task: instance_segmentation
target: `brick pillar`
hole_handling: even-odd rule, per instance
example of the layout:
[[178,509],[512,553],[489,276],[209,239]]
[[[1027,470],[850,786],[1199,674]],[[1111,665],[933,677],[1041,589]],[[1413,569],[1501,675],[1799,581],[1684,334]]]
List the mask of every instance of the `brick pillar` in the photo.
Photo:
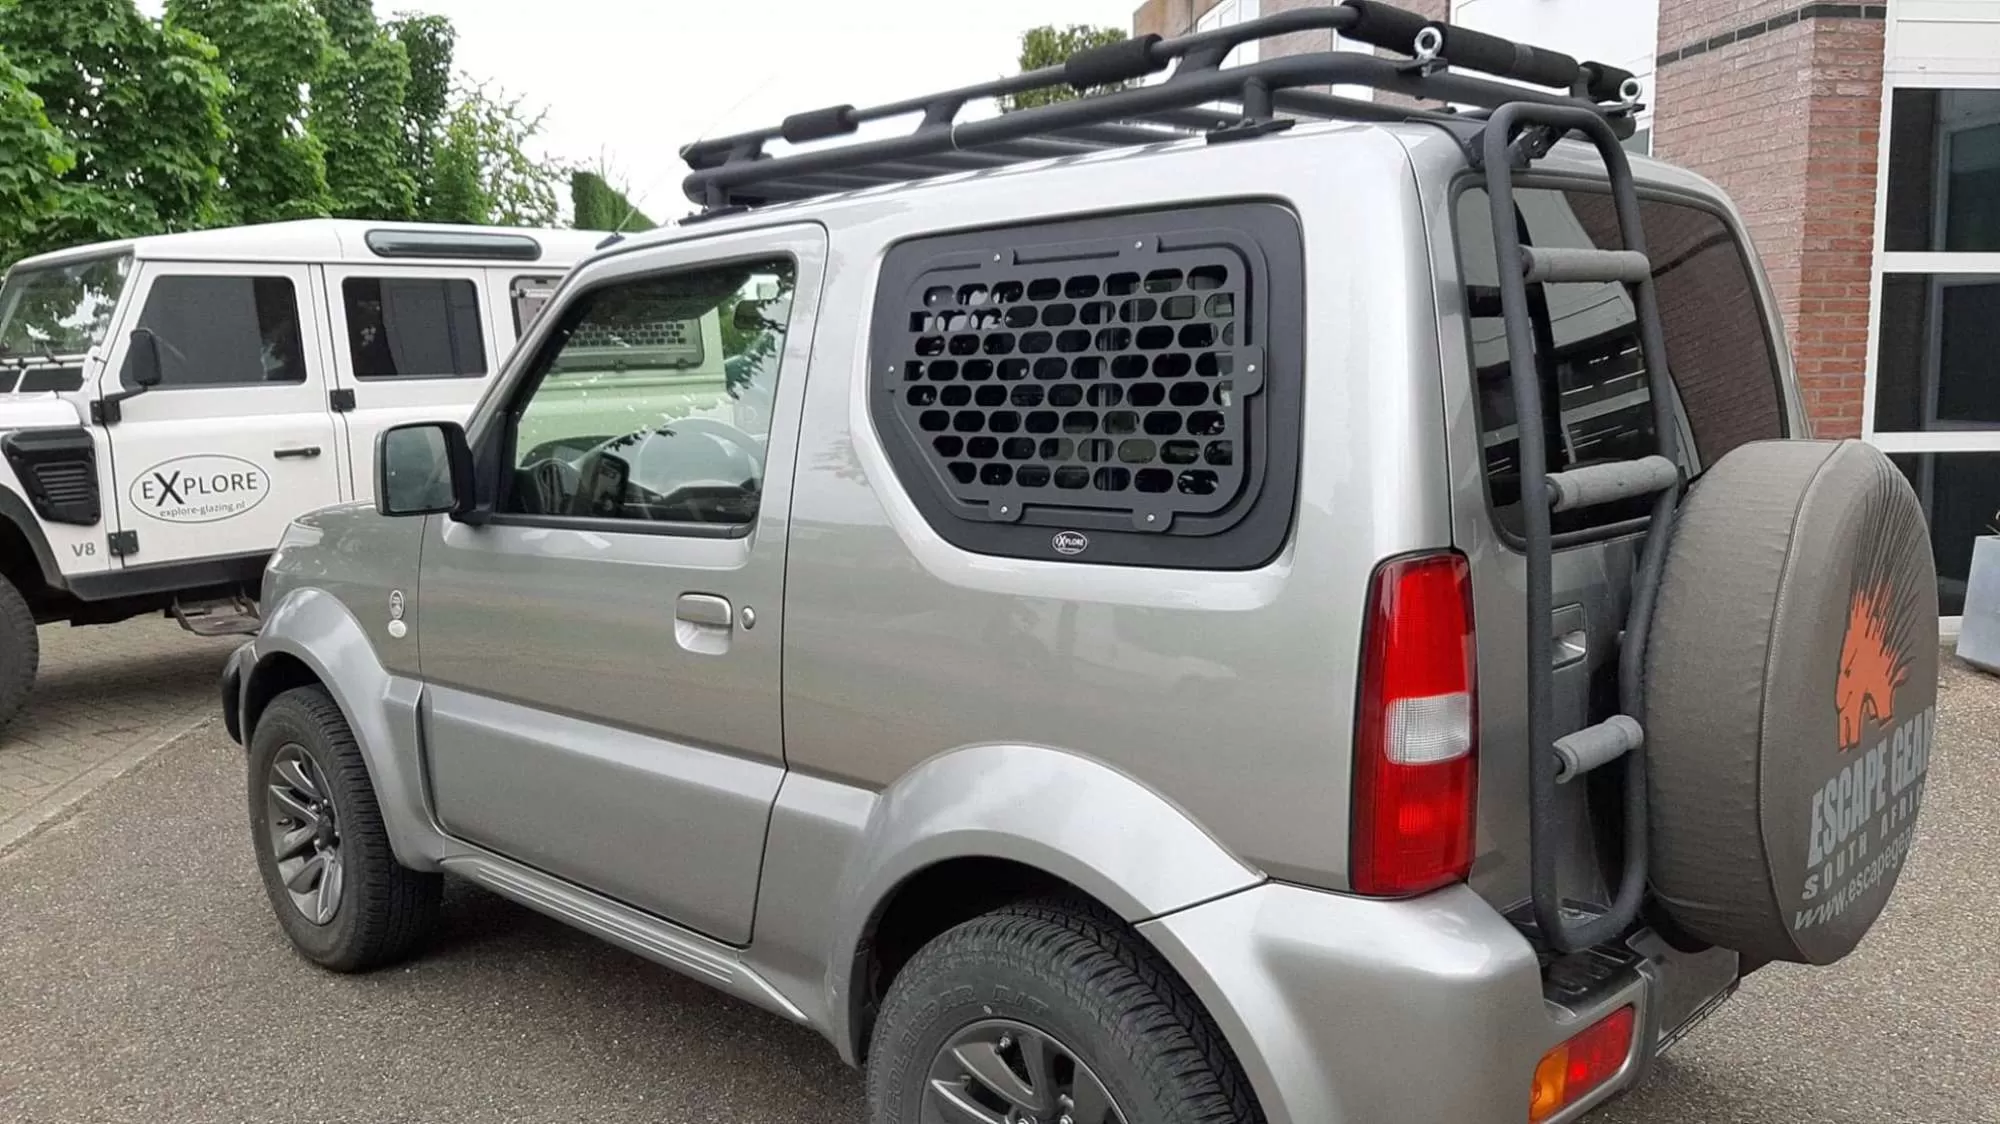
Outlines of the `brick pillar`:
[[1797,4],[1797,0],[1671,0],[1661,5],[1653,153],[1715,180],[1734,197],[1776,292],[1807,411],[1819,436],[1855,436],[1860,432],[1869,321],[1869,293],[1883,60],[1881,5]]

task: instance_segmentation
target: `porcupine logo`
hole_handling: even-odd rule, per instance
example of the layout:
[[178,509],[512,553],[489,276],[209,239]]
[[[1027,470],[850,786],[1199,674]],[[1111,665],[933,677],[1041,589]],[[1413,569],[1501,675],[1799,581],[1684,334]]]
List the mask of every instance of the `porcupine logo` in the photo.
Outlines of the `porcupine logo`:
[[[1918,603],[1912,591],[1898,588],[1897,554],[1889,544],[1896,536],[1885,534],[1875,536],[1875,546],[1857,559],[1841,651],[1836,694],[1841,752],[1857,749],[1869,727],[1889,727],[1895,715],[1895,695],[1909,677]],[[1888,499],[1877,490],[1869,524],[1880,525]]]

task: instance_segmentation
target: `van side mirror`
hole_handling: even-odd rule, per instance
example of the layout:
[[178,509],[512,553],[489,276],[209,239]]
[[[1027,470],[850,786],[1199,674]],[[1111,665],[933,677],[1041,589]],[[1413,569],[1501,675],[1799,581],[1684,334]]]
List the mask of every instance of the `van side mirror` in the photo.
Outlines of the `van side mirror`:
[[141,390],[148,390],[158,386],[163,381],[163,369],[157,336],[150,328],[138,327],[131,332],[124,381]]
[[454,422],[423,422],[390,427],[377,438],[375,469],[375,496],[378,513],[387,516],[410,516],[436,514],[461,514],[473,508],[474,475],[472,459],[463,426]]

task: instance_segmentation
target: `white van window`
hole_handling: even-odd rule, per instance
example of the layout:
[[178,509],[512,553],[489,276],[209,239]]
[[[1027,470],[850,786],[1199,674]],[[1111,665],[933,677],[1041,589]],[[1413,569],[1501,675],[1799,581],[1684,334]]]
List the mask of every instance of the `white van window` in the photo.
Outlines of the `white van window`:
[[[154,282],[137,326],[151,331],[156,338],[161,362],[161,389],[304,383],[306,374],[296,293],[292,281],[282,276],[162,276]],[[122,379],[132,386],[129,366]]]
[[487,371],[476,287],[469,280],[425,278],[356,278],[345,279],[342,288],[354,374],[361,379],[482,377]]
[[513,279],[510,286],[510,297],[517,337],[525,336],[562,281],[561,276],[521,276]]

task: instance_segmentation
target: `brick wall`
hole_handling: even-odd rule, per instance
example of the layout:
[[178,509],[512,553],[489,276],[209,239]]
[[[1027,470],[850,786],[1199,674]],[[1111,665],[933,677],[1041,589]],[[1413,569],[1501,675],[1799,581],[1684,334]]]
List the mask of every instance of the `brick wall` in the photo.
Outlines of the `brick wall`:
[[1776,292],[1807,410],[1818,435],[1859,435],[1870,312],[1868,304],[1883,54],[1882,21],[1850,18],[1801,19],[1738,41],[1714,44],[1692,57],[1672,59],[1674,51],[1798,9],[1785,0],[1686,0],[1662,5],[1660,46],[1667,57],[1656,78],[1655,154],[1716,180],[1736,201]]

